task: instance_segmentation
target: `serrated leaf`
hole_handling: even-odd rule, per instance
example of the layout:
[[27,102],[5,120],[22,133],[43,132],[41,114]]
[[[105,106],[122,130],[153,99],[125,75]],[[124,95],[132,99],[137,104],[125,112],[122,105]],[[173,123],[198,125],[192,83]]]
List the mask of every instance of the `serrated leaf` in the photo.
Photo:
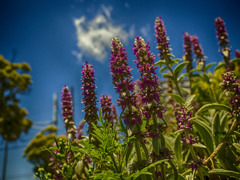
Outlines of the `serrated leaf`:
[[233,143],[233,145],[236,149],[240,151],[240,143]]
[[214,72],[219,69],[223,67],[226,67],[226,64],[222,62],[221,62],[214,68]]
[[185,105],[187,108],[192,104],[192,102],[196,96],[197,95],[193,95],[189,96],[186,100]]
[[194,125],[198,131],[201,137],[204,142],[205,146],[206,146],[209,153],[209,154],[213,152],[214,148],[213,139],[212,133],[210,131],[207,126],[209,126],[203,122],[201,122],[201,121],[197,119],[193,121],[194,123]]
[[174,77],[178,77],[181,72],[183,69],[189,62],[184,62],[176,66],[173,72],[173,74],[176,76]]
[[165,73],[161,75],[164,77],[162,78],[167,78],[173,80],[173,76],[170,74]]
[[206,149],[206,145],[205,147],[204,145],[200,143],[195,143],[197,144],[193,144],[193,147],[199,148],[203,148]]
[[176,94],[169,94],[171,97],[181,105],[185,104],[184,103],[184,99],[180,96]]
[[222,169],[214,169],[210,171],[209,172],[209,173],[221,175],[229,176],[235,178],[240,178],[240,173],[238,172],[228,170]]
[[211,104],[207,104],[200,108],[196,113],[196,115],[198,115],[210,109],[220,109],[230,112],[231,110],[232,109],[228,106],[224,104],[213,103]]
[[239,63],[240,62],[240,58],[234,58],[236,59],[232,59],[230,62],[231,64],[235,63]]
[[206,71],[212,66],[216,64],[215,62],[211,63],[210,63],[205,66],[205,71]]

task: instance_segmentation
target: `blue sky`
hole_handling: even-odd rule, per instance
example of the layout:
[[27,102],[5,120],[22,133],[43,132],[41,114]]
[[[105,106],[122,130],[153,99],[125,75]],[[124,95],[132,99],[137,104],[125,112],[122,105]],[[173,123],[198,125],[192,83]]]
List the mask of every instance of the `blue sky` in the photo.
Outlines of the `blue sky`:
[[[81,66],[86,60],[95,67],[97,90],[98,96],[107,93],[113,97],[113,101],[117,100],[117,95],[113,89],[109,68],[110,48],[111,38],[115,36],[120,38],[128,53],[129,62],[130,66],[134,68],[133,73],[135,80],[139,76],[134,61],[135,58],[132,50],[134,39],[137,35],[142,36],[145,40],[150,42],[151,51],[155,54],[157,53],[154,35],[154,21],[157,16],[161,16],[165,23],[173,54],[180,59],[183,54],[183,33],[188,32],[192,35],[198,35],[204,53],[208,58],[206,62],[221,61],[223,57],[218,53],[218,49],[214,23],[215,18],[221,16],[226,23],[227,29],[232,50],[240,49],[240,19],[239,8],[240,3],[236,0],[201,1],[191,0],[177,1],[179,0],[158,1],[150,0],[146,1],[140,0],[102,0],[104,1],[96,0],[33,0],[1,0],[0,5],[1,9],[0,14],[0,54],[10,60],[13,55],[13,48],[16,52],[15,62],[26,62],[30,64],[32,69],[31,73],[33,82],[30,91],[21,96],[21,105],[27,109],[29,113],[28,117],[33,120],[34,126],[27,135],[23,134],[19,141],[10,144],[8,163],[7,179],[31,179],[32,167],[22,156],[24,147],[39,131],[36,127],[43,121],[51,121],[52,117],[52,97],[54,92],[60,94],[63,85],[74,86],[75,121],[77,125],[83,118],[81,99]],[[3,150],[4,144],[2,139],[0,139],[0,177],[2,173]],[[60,113],[60,106],[58,121],[59,130],[58,134],[64,134],[64,127]]]

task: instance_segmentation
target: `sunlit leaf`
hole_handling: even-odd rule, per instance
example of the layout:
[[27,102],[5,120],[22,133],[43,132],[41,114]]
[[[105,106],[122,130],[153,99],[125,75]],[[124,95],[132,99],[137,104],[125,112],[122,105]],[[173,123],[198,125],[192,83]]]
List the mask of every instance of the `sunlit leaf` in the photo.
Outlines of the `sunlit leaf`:
[[228,106],[224,104],[213,103],[211,104],[207,104],[200,108],[196,113],[196,115],[201,114],[210,109],[222,109],[226,111],[229,111],[230,113],[231,108]]
[[233,171],[229,170],[221,169],[214,169],[210,171],[209,172],[209,173],[221,175],[229,176],[235,178],[240,178],[240,173],[238,172]]

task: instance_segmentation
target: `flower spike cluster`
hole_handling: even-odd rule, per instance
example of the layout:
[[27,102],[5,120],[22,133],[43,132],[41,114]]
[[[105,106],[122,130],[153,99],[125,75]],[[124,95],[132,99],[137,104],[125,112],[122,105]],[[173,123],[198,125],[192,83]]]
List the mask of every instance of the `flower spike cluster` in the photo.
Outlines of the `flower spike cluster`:
[[102,109],[101,108],[102,114],[102,118],[111,123],[112,125],[113,117],[112,113],[112,109],[111,105],[112,107],[111,97],[107,95],[102,95],[100,98],[100,105]]
[[195,56],[198,61],[198,65],[201,67],[204,67],[205,65],[205,60],[203,59],[204,57],[203,51],[201,45],[199,44],[199,40],[197,36],[195,35],[193,36],[192,37],[192,41],[193,49]]
[[216,29],[217,39],[219,39],[219,43],[218,43],[221,49],[222,48],[230,47],[229,40],[227,39],[228,35],[228,32],[227,34],[225,24],[222,18],[220,17],[219,17],[215,19],[215,23]]
[[164,55],[168,55],[170,54],[169,47],[169,41],[168,43],[169,38],[166,35],[166,31],[164,23],[161,18],[162,17],[157,17],[155,21],[155,36],[157,40],[156,43],[158,44],[159,54],[160,58],[162,59]]
[[98,110],[96,106],[97,99],[96,96],[95,87],[96,89],[94,74],[95,72],[92,65],[89,65],[87,61],[83,67],[82,72],[82,85],[81,89],[83,90],[82,95],[84,96],[82,102],[85,106],[84,110],[83,110],[85,113],[85,119],[88,124],[91,125],[91,123],[97,123],[98,116],[97,113]]
[[228,72],[224,73],[224,74],[222,78],[223,80],[222,87],[229,92],[230,92],[230,99],[229,97],[231,107],[232,109],[232,114],[239,118],[240,118],[240,85],[236,77],[233,72]]
[[113,81],[114,87],[117,91],[119,93],[120,97],[117,103],[118,105],[122,107],[123,110],[127,108],[127,110],[123,116],[124,120],[127,125],[134,125],[137,123],[141,123],[141,115],[138,111],[136,107],[136,95],[133,93],[135,82],[132,81],[131,70],[132,70],[128,64],[127,54],[120,41],[117,37],[112,39],[111,50],[111,54],[110,63],[111,73]]
[[[146,118],[149,119],[151,118],[151,114],[157,114],[158,118],[162,118],[162,114],[163,108],[159,103],[160,97],[162,90],[159,85],[158,81],[158,77],[155,72],[156,67],[154,65],[154,61],[155,57],[150,51],[149,42],[145,43],[145,42],[142,37],[137,36],[135,40],[133,51],[137,58],[138,59],[133,62],[136,62],[138,68],[141,75],[139,80],[138,83],[140,91],[139,94],[142,100],[142,101],[146,106],[144,113]],[[147,107],[150,103],[152,107],[148,108]],[[155,106],[154,110],[153,106]]]
[[193,69],[192,62],[193,61],[192,56],[192,47],[191,36],[189,35],[190,34],[185,32],[184,35],[184,60],[189,62],[189,64],[187,66],[187,72],[190,72],[191,69]]
[[65,124],[66,131],[66,135],[67,133],[69,137],[70,135],[70,139],[75,139],[76,129],[73,119],[73,112],[72,97],[70,92],[68,86],[64,86],[61,93],[62,101],[62,113]]
[[[192,112],[187,112],[185,108],[181,106],[179,107],[175,107],[175,117],[177,121],[178,129],[179,130],[180,130],[184,129],[185,133],[183,133],[182,140],[184,146],[187,146],[185,145],[189,144],[191,145],[196,143],[196,138],[191,135],[190,132],[194,129],[192,128],[192,124],[189,120],[192,116]],[[184,136],[185,135],[187,136]]]
[[77,139],[83,139],[83,129],[85,121],[83,119],[79,124],[77,131]]

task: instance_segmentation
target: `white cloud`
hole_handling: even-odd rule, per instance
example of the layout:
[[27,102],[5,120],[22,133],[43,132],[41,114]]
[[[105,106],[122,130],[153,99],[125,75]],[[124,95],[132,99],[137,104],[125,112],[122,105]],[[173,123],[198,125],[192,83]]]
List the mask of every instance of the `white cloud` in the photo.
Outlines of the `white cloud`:
[[77,45],[79,49],[79,52],[74,51],[73,54],[77,56],[77,58],[81,61],[83,56],[89,57],[93,57],[96,60],[103,63],[108,53],[110,54],[110,49],[111,41],[113,37],[118,37],[123,42],[127,42],[128,39],[134,35],[134,25],[130,28],[129,32],[125,31],[123,25],[114,25],[111,19],[111,14],[112,8],[111,6],[107,7],[103,6],[101,7],[103,12],[97,15],[96,17],[89,21],[87,21],[85,16],[83,16],[79,18],[74,19],[74,24],[76,28],[77,40],[78,41]]
[[141,28],[140,27],[140,32],[141,34],[144,38],[146,42],[150,40],[151,38],[150,33],[151,29],[150,24],[147,24],[147,25]]

